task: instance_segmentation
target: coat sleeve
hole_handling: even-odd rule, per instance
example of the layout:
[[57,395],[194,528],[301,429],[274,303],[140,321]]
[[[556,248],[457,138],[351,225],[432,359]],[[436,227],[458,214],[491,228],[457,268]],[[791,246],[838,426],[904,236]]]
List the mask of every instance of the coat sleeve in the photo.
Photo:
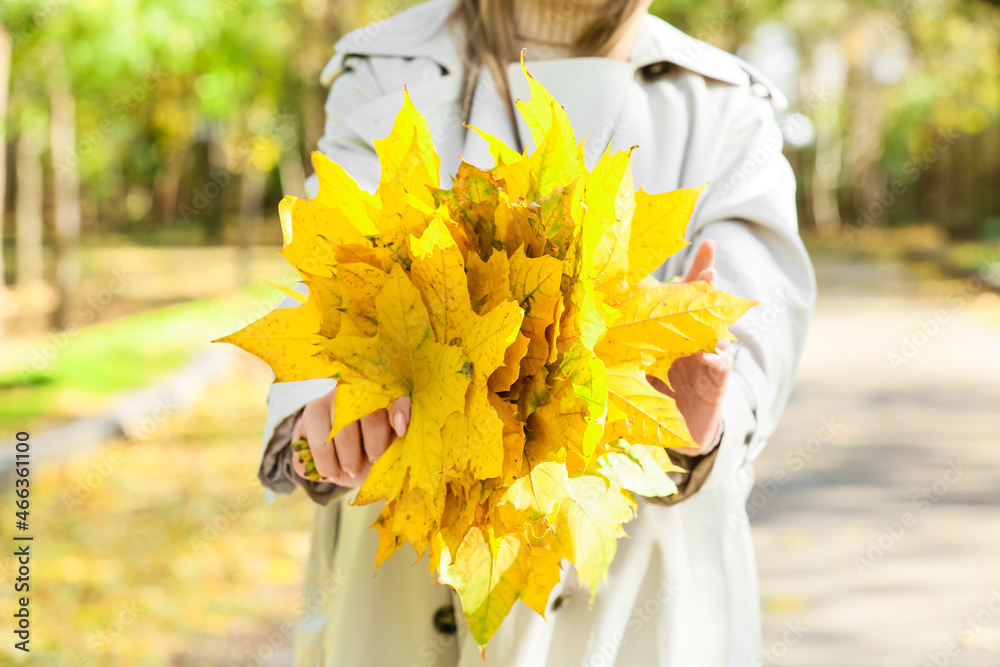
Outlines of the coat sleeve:
[[[337,54],[324,69],[322,79],[330,89],[325,105],[326,118],[323,137],[318,142],[319,150],[346,169],[365,189],[373,190],[378,183],[379,165],[372,142],[363,140],[351,131],[346,119],[365,103],[381,94],[377,73],[367,58],[346,57]],[[297,485],[304,486],[310,497],[323,505],[344,490],[334,485],[301,480],[290,471],[290,437],[292,424],[306,404],[332,390],[337,384],[332,378],[300,381],[271,383],[268,398],[268,415],[263,434],[258,476],[270,492],[291,493]],[[314,173],[305,182],[308,197],[315,197],[318,191],[318,183]],[[294,299],[287,298],[276,307],[283,308],[299,305]],[[303,282],[295,288],[304,293],[309,292]]]
[[769,103],[744,86],[730,89],[723,114],[725,137],[715,159],[714,176],[701,200],[687,232],[692,245],[661,268],[660,277],[684,274],[693,259],[694,251],[703,240],[714,239],[717,243],[718,288],[759,303],[730,329],[740,341],[731,347],[736,361],[723,406],[723,435],[717,452],[697,464],[710,470],[693,470],[703,490],[726,483],[740,467],[756,458],[775,429],[789,397],[815,303],[816,287],[812,265],[798,232],[794,175],[782,152],[782,135]]

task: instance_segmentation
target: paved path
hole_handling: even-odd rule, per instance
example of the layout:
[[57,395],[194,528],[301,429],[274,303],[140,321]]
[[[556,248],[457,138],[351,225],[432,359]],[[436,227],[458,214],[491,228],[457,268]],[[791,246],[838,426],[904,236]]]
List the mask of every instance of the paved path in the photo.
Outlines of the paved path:
[[821,297],[800,370],[797,387],[780,428],[757,462],[758,485],[750,503],[760,574],[767,664],[795,667],[959,667],[1000,666],[1000,296],[981,292],[976,281],[944,282],[922,278],[894,265],[834,265],[818,262]]

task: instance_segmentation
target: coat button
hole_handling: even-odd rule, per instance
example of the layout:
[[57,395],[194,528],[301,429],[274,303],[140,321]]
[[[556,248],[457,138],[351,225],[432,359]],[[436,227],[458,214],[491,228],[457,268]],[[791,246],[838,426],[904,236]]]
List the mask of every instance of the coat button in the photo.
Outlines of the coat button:
[[571,596],[571,592],[564,592],[557,596],[553,601],[551,607],[551,611],[555,612],[559,610],[568,600]]
[[762,83],[758,81],[753,81],[751,84],[750,89],[753,94],[759,97],[767,99],[771,98],[771,94],[767,86]]
[[439,633],[447,635],[452,635],[456,634],[457,629],[455,617],[454,607],[449,605],[437,609],[434,615],[433,622],[435,628]]
[[670,63],[664,62],[657,62],[646,66],[641,69],[641,73],[644,79],[648,81],[655,81],[661,78],[668,73],[671,66]]

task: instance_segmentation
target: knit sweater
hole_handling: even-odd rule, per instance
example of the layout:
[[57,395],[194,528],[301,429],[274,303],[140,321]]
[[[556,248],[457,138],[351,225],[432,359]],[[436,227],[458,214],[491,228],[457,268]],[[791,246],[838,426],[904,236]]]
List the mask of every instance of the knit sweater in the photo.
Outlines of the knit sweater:
[[[570,57],[575,43],[587,28],[601,16],[600,8],[608,4],[608,0],[514,0],[514,15],[516,35],[527,60],[538,60]],[[641,17],[647,10],[649,2],[643,2],[633,14],[625,19],[626,27],[616,35],[607,56],[614,59],[627,60],[637,33]]]

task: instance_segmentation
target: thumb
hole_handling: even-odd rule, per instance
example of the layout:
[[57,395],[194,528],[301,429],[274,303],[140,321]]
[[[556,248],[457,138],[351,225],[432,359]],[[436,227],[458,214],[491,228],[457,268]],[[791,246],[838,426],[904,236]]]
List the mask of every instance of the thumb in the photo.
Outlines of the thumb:
[[405,436],[410,421],[411,413],[411,400],[409,396],[400,396],[393,401],[388,410],[390,423],[394,431],[399,438]]
[[706,270],[714,267],[716,252],[716,241],[712,239],[708,239],[701,242],[695,253],[688,271],[684,278],[683,282],[687,283],[696,281],[700,279],[699,274]]

